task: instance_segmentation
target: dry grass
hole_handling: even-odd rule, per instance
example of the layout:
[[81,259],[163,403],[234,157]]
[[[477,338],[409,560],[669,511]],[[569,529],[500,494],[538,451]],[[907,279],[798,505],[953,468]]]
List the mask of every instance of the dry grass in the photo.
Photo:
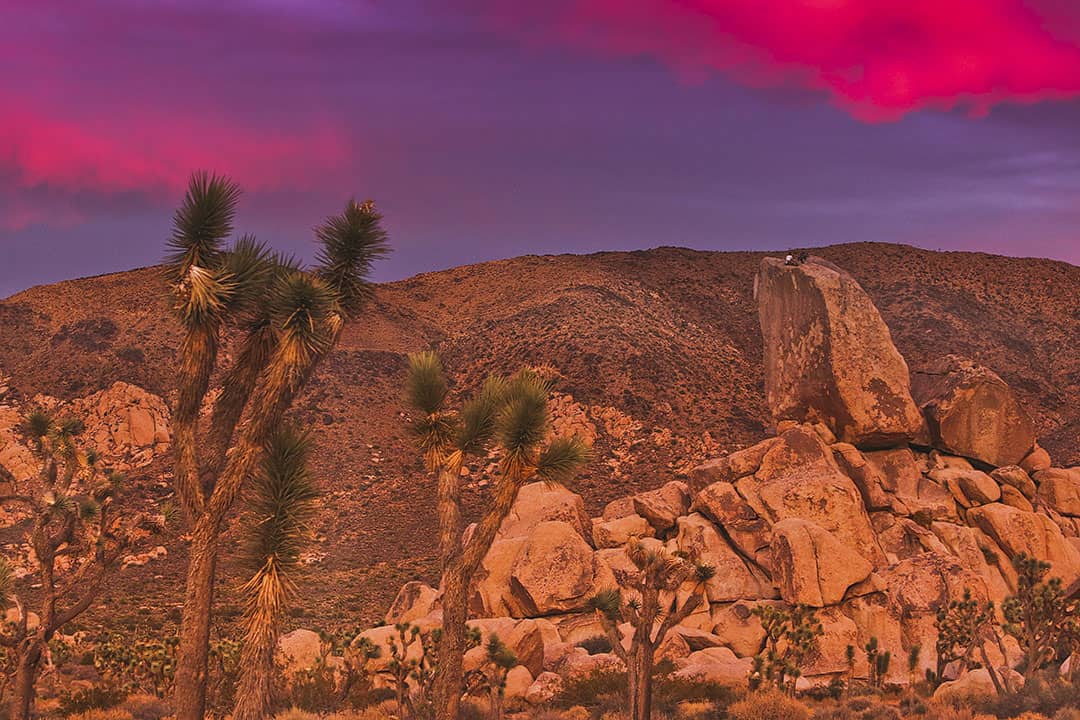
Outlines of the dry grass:
[[752,693],[741,700],[732,704],[728,709],[728,716],[733,720],[810,720],[810,710],[800,702],[778,692],[770,692]]

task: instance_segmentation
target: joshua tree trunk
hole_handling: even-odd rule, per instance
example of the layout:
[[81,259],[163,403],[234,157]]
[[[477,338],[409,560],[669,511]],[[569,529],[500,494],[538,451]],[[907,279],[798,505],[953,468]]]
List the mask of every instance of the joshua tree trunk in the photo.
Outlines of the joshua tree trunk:
[[204,720],[206,702],[208,658],[217,553],[218,525],[205,515],[198,520],[191,544],[186,586],[186,594],[182,617],[175,686],[176,720]]
[[457,720],[459,712],[464,681],[463,662],[466,642],[467,588],[459,559],[447,574],[443,595],[443,628],[438,649],[439,667],[434,679],[434,693],[437,720]]
[[233,720],[262,720],[270,716],[273,693],[272,683],[274,656],[276,647],[277,633],[262,633],[257,640],[248,639],[242,651],[241,660],[242,672],[236,695],[237,702],[232,716]]
[[630,705],[630,720],[650,720],[651,714],[651,687],[653,663],[652,651],[645,644],[636,642],[629,655],[628,680],[628,690]]
[[27,641],[28,645],[20,655],[16,672],[13,714],[14,720],[30,720],[36,695],[35,688],[36,679],[44,649],[44,642],[39,636]]

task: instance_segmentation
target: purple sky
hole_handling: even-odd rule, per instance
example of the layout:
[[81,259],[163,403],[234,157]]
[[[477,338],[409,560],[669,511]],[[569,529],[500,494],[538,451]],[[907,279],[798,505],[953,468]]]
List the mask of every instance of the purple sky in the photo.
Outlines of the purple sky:
[[198,0],[0,1],[0,297],[34,284],[150,264],[160,260],[172,212],[190,170],[204,168],[232,173],[246,189],[237,229],[307,257],[312,226],[353,196],[376,199],[386,216],[396,252],[379,266],[378,279],[520,254],[680,245],[706,249],[784,248],[837,242],[880,241],[1080,261],[1080,9],[1070,0],[654,0],[556,0],[537,4],[506,0],[250,0],[228,4]]

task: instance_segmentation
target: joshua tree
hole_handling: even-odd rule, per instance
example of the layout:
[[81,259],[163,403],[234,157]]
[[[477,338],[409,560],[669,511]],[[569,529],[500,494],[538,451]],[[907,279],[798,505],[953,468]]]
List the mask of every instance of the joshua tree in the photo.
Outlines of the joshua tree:
[[260,472],[253,483],[246,525],[248,545],[243,558],[254,573],[242,588],[246,604],[243,620],[244,640],[233,720],[259,720],[269,716],[272,703],[275,653],[288,602],[296,596],[292,575],[299,564],[300,552],[309,536],[317,493],[308,475],[307,462],[311,444],[307,436],[289,428],[278,431],[268,443]]
[[[224,242],[232,231],[239,188],[226,178],[199,173],[192,177],[185,197],[174,218],[168,276],[183,334],[179,352],[178,397],[173,414],[176,491],[192,529],[176,681],[176,720],[203,720],[205,707],[209,646],[219,537],[224,520],[248,478],[254,475],[266,444],[323,357],[335,346],[346,320],[355,315],[370,292],[367,278],[373,261],[387,252],[386,235],[372,203],[348,202],[342,214],[330,218],[314,232],[320,245],[315,269],[303,270],[294,262],[276,255],[248,236],[227,248]],[[200,422],[212,375],[219,367],[219,351],[227,336],[235,338],[234,361],[222,370],[221,392],[213,403],[206,423]]]
[[17,505],[29,518],[28,540],[33,550],[32,575],[41,588],[32,594],[38,602],[39,625],[29,626],[29,587],[24,594],[16,590],[12,572],[6,561],[0,571],[0,593],[4,606],[13,601],[19,618],[0,633],[0,644],[14,651],[15,669],[13,718],[21,720],[31,717],[35,696],[35,684],[43,660],[48,656],[49,643],[58,631],[89,608],[102,592],[107,577],[127,550],[160,528],[163,519],[151,520],[138,513],[120,514],[116,509],[124,482],[123,475],[104,466],[96,451],[82,448],[77,440],[84,427],[77,419],[56,420],[43,411],[31,412],[23,427],[40,467],[37,478],[19,479],[15,494],[0,496],[0,503]]
[[489,720],[503,720],[503,702],[508,672],[518,664],[518,657],[493,633],[485,645],[485,664],[468,675],[467,684],[470,693],[487,693],[489,700]]
[[870,683],[874,688],[879,689],[883,687],[885,678],[891,661],[891,651],[882,652],[877,637],[871,637],[864,648],[869,669],[869,677]]
[[[617,656],[626,664],[628,672],[628,704],[631,720],[648,720],[651,716],[651,689],[655,654],[672,628],[682,622],[705,602],[705,585],[715,574],[714,568],[677,554],[670,554],[661,548],[649,549],[636,538],[631,538],[626,547],[626,554],[637,569],[633,581],[633,595],[625,602],[619,589],[603,590],[590,599],[590,606],[596,613]],[[633,629],[629,650],[624,645],[619,629],[620,622],[629,623]],[[689,593],[680,603],[678,590],[688,581],[693,583]]]
[[1002,608],[1006,623],[1003,629],[1015,638],[1024,653],[1024,676],[1029,680],[1044,664],[1053,659],[1062,640],[1066,640],[1080,610],[1080,604],[1066,599],[1060,578],[1045,579],[1051,567],[1048,563],[1022,553],[1012,560],[1018,576],[1017,593],[1004,601]]
[[[428,470],[438,474],[437,500],[442,587],[443,627],[438,649],[439,665],[434,681],[435,712],[438,720],[457,720],[464,683],[462,662],[466,646],[467,594],[472,578],[490,548],[521,487],[534,480],[554,482],[569,480],[588,459],[589,450],[578,438],[557,437],[549,441],[548,383],[533,372],[525,370],[510,379],[490,377],[477,394],[455,411],[449,407],[449,387],[437,354],[427,352],[411,355],[407,389],[408,400],[420,415],[412,426]],[[463,533],[460,494],[460,471],[470,459],[486,458],[492,451],[500,456],[492,499],[467,541],[462,540]]]
[[766,635],[766,644],[763,652],[754,657],[750,678],[751,690],[770,686],[794,696],[797,679],[801,676],[803,665],[816,648],[817,640],[824,632],[813,608],[804,604],[799,604],[789,609],[771,605],[758,606],[752,611],[760,620]]
[[993,601],[983,605],[973,598],[969,588],[965,588],[962,599],[952,601],[938,610],[935,623],[938,634],[935,648],[937,653],[936,671],[932,675],[928,669],[928,678],[935,684],[941,683],[947,665],[958,661],[961,674],[977,663],[975,656],[976,650],[982,663],[986,668],[998,694],[1004,693],[1005,689],[986,652],[985,643],[994,639],[1000,647],[1000,639],[994,627],[996,622]]

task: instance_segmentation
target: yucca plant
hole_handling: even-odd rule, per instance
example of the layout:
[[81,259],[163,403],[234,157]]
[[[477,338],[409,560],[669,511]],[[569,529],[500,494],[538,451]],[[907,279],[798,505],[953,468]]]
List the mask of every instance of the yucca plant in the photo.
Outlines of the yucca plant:
[[[532,481],[562,482],[571,479],[589,459],[590,449],[577,437],[550,437],[550,420],[547,403],[551,390],[549,383],[532,370],[523,370],[511,378],[489,377],[476,394],[455,408],[450,403],[449,385],[439,358],[433,351],[410,355],[406,397],[417,415],[411,427],[427,469],[437,475],[437,506],[442,584],[443,627],[438,648],[439,665],[434,681],[435,712],[438,720],[457,720],[464,683],[462,663],[467,641],[467,591],[476,571],[491,546],[502,523],[510,511],[521,487]],[[467,542],[462,541],[460,486],[461,469],[471,460],[485,459],[493,452],[499,459],[492,498]]]
[[[589,606],[596,614],[616,655],[627,665],[628,691],[627,706],[631,720],[648,720],[651,716],[651,693],[655,654],[673,628],[687,618],[705,602],[705,585],[716,575],[714,567],[680,553],[670,553],[661,547],[648,547],[636,538],[631,538],[626,545],[626,554],[636,568],[629,598],[624,598],[621,590],[613,588],[603,589],[589,600]],[[633,629],[629,650],[624,645],[619,623],[629,623]],[[677,591],[688,583],[691,587],[680,603]]]
[[241,588],[245,604],[243,619],[244,638],[233,720],[259,720],[268,716],[272,706],[275,652],[289,602],[295,598],[295,582],[293,577],[300,562],[300,553],[309,539],[318,494],[306,468],[311,446],[310,438],[292,428],[283,428],[273,436],[267,446],[261,470],[250,489],[250,499],[245,525],[246,546],[242,559],[253,575]]
[[517,655],[493,632],[484,646],[485,656],[483,665],[467,676],[467,689],[470,694],[487,694],[489,702],[489,720],[503,720],[503,701],[509,671],[519,664]]
[[[83,422],[72,418],[55,418],[41,409],[28,414],[21,428],[39,465],[35,477],[16,478],[14,494],[0,496],[0,504],[15,504],[28,518],[27,543],[34,549],[29,559],[33,571],[25,583],[17,583],[8,562],[0,563],[0,606],[16,605],[18,618],[0,631],[0,642],[14,658],[14,701],[10,712],[15,719],[24,720],[32,716],[39,670],[52,639],[62,628],[85,612],[99,598],[107,579],[123,555],[161,528],[140,513],[123,513],[118,510],[124,486],[123,475],[104,465],[98,453],[81,445]],[[28,625],[31,598],[41,622],[35,629]],[[38,586],[31,594],[30,585]]]
[[[174,217],[167,271],[174,307],[183,332],[178,364],[178,395],[173,414],[176,492],[192,530],[177,667],[175,707],[178,720],[202,720],[205,714],[209,644],[219,537],[224,520],[248,479],[255,476],[264,448],[320,362],[336,344],[346,321],[356,316],[371,289],[368,279],[373,263],[388,251],[382,219],[372,203],[349,201],[341,214],[328,219],[314,231],[319,245],[316,266],[306,269],[245,235],[230,245],[226,241],[232,232],[240,190],[229,178],[196,172]],[[221,373],[221,391],[211,406],[208,423],[199,422],[215,371]],[[227,337],[234,338],[233,363],[219,368],[220,350]]]

